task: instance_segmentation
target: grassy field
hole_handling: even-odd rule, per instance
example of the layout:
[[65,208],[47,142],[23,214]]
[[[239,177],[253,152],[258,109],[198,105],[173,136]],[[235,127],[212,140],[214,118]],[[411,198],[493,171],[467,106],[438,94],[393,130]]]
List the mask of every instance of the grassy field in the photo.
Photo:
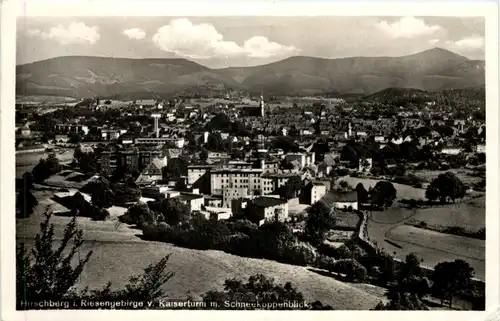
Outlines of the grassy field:
[[[30,153],[28,154],[24,154],[16,155],[16,177],[21,177],[24,172],[31,171],[36,165],[40,159],[48,157],[49,153]],[[73,158],[74,151],[73,149],[69,149],[62,153],[56,153],[56,157],[58,158],[61,163],[71,162]]]
[[[485,228],[485,196],[470,200],[466,200],[460,203],[441,206],[437,206],[428,208],[418,209],[410,221],[413,223],[417,223],[423,221],[429,226],[442,227],[461,227],[470,231],[476,231],[481,228]],[[400,209],[402,210],[410,211],[412,210]]]
[[[465,169],[450,169],[450,171],[456,175],[464,184],[469,186],[482,180],[482,178],[468,175],[473,173],[473,170]],[[421,170],[417,170],[419,171],[414,171],[408,172],[415,175],[420,178],[424,179],[425,181],[430,183],[432,180],[438,177],[438,175],[446,173],[448,171],[441,171]]]
[[[421,199],[425,198],[425,189],[415,188],[411,186],[394,183],[393,184],[397,191],[397,199],[407,199],[411,198],[416,199]],[[379,180],[363,178],[358,178],[347,176],[343,176],[345,177],[338,178],[336,182],[338,185],[338,182],[343,180],[347,182],[351,187],[355,188],[357,184],[362,183],[367,191],[370,187],[374,187]]]
[[[369,309],[375,306],[380,300],[384,300],[384,289],[366,284],[353,284],[341,282],[333,278],[319,274],[307,268],[258,259],[244,258],[214,250],[203,251],[181,248],[166,243],[143,241],[135,235],[142,233],[116,221],[116,218],[124,209],[111,208],[113,219],[105,222],[98,222],[83,218],[78,218],[78,227],[84,231],[85,244],[80,251],[81,257],[92,249],[93,255],[83,271],[78,283],[78,288],[100,288],[111,280],[113,288],[122,288],[131,276],[139,274],[148,264],[158,262],[163,256],[172,253],[167,269],[175,272],[175,276],[163,287],[170,298],[183,299],[190,295],[197,299],[202,294],[213,289],[221,289],[225,280],[231,278],[247,279],[251,275],[261,273],[281,283],[291,281],[304,295],[307,301],[318,300],[331,305],[336,309]],[[16,225],[17,243],[23,242],[28,246],[33,245],[33,237],[38,231],[42,218],[41,214],[46,205],[52,202],[46,198],[52,195],[48,192],[37,191],[36,195],[42,203],[36,208],[36,213],[27,219],[17,220]],[[65,225],[69,221],[69,217],[53,216],[51,221],[55,226],[55,239],[60,238]]]
[[[376,211],[370,212],[367,226],[369,239],[390,253],[394,253],[397,258],[404,259],[407,254],[414,252],[424,260],[424,265],[432,267],[438,262],[460,258],[470,263],[476,271],[476,277],[484,279],[484,274],[485,241],[477,239],[441,233],[405,225],[405,223],[412,223],[424,221],[429,225],[445,227],[459,226],[469,230],[476,231],[481,228],[485,227],[485,210],[484,197],[471,200],[465,200],[459,203],[442,206],[436,206],[431,208],[409,209],[396,205],[384,211]],[[401,246],[401,249],[385,240],[389,240]]]
[[346,227],[354,229],[356,228],[360,221],[360,217],[358,214],[350,212],[346,212],[338,211],[335,215],[336,221],[336,225],[340,227]]
[[401,225],[389,231],[386,237],[404,248],[396,250],[402,256],[412,252],[424,260],[423,265],[433,267],[438,263],[444,261],[452,261],[456,259],[462,259],[470,264],[474,269],[477,277],[484,279],[485,273],[485,242],[481,240],[465,237],[446,234],[405,225]]

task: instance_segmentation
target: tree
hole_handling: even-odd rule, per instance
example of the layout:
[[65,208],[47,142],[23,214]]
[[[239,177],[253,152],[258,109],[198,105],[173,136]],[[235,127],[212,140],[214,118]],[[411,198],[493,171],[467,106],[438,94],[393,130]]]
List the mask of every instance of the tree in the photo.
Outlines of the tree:
[[433,282],[432,291],[436,296],[440,298],[442,303],[445,300],[449,300],[450,308],[452,305],[453,296],[457,294],[458,292],[467,290],[471,285],[471,280],[474,274],[474,269],[465,261],[458,259],[452,262],[442,262],[437,264],[434,268],[431,278]]
[[326,231],[327,231],[335,226],[335,219],[329,207],[322,201],[318,201],[311,206],[309,210],[309,216],[307,220],[305,230],[313,245],[318,245],[323,243]]
[[439,198],[440,196],[440,192],[436,184],[437,183],[431,182],[427,187],[425,194],[425,196],[428,200],[432,202]]
[[370,196],[372,205],[381,208],[385,208],[390,207],[396,198],[397,192],[392,183],[385,181],[379,181],[374,187],[371,191]]
[[61,167],[59,161],[54,153],[48,155],[47,159],[40,159],[39,163],[33,168],[32,172],[35,183],[40,183],[51,176],[61,171]]
[[154,212],[149,208],[147,204],[140,202],[138,202],[128,209],[127,211],[121,219],[124,222],[130,224],[136,224],[139,228],[143,228],[144,223],[149,223],[156,224],[156,216]]
[[187,191],[187,186],[184,180],[182,179],[178,180],[175,184],[175,190],[180,191]]
[[136,202],[140,199],[141,193],[139,188],[122,183],[115,183],[110,186],[114,196],[113,199],[115,204],[124,204],[129,203]]
[[167,223],[172,226],[190,220],[190,211],[188,207],[183,203],[176,199],[162,199],[159,205],[161,213],[163,214],[166,222]]
[[[235,279],[227,279],[224,284],[224,289],[221,291],[212,290],[202,295],[203,301],[211,304],[216,303],[217,309],[275,309],[279,310],[296,309],[300,308],[287,305],[277,305],[278,303],[293,302],[304,302],[303,294],[298,291],[290,282],[283,284],[276,284],[273,279],[267,277],[261,274],[257,274],[249,277],[248,281],[245,284],[243,281]],[[328,306],[323,306],[320,301],[316,301],[311,308],[318,309],[332,309]],[[248,304],[244,307],[238,305],[227,305],[227,302],[234,303],[239,302]],[[307,307],[304,309],[310,309]]]
[[356,187],[358,202],[361,204],[363,204],[367,202],[369,198],[369,194],[362,183],[358,183],[358,184]]
[[25,172],[22,179],[16,181],[16,217],[19,218],[24,218],[29,217],[32,213],[38,202],[31,192],[31,190],[34,180],[34,176],[29,172]]
[[208,137],[206,145],[207,150],[224,151],[224,146],[221,135],[220,133],[211,133]]
[[340,180],[342,181],[339,181],[339,186],[342,190],[346,190],[346,191],[350,189],[350,186],[348,182],[344,180]]
[[395,290],[393,294],[389,294],[390,302],[384,304],[381,302],[372,310],[429,310],[427,306],[421,301],[417,295],[408,293],[402,293]]
[[97,159],[98,159],[95,153],[93,152],[83,152],[80,146],[79,146],[75,148],[74,154],[74,158],[78,163],[80,169],[84,172],[90,172],[95,173],[97,169]]
[[406,256],[405,261],[402,265],[399,277],[401,279],[403,279],[415,276],[416,277],[420,277],[422,274],[422,270],[420,266],[420,261],[417,256],[413,253],[411,253]]
[[167,166],[166,166],[162,168],[163,179],[168,180],[175,180],[187,175],[187,166],[185,161],[179,158],[174,158],[168,161]]
[[68,141],[71,144],[79,144],[82,140],[82,139],[81,135],[77,133],[72,133]]
[[[84,267],[91,257],[93,251],[89,251],[82,259],[78,254],[84,242],[82,230],[76,229],[76,217],[73,217],[66,227],[60,244],[57,248],[53,248],[54,234],[54,225],[50,224],[51,213],[47,212],[44,220],[40,225],[40,231],[36,236],[34,248],[29,253],[23,243],[20,245],[16,254],[16,305],[19,310],[38,308],[31,305],[35,302],[50,300],[54,301],[87,299],[96,300],[124,300],[147,301],[162,298],[164,294],[161,288],[175,274],[166,270],[167,264],[170,254],[166,256],[156,264],[147,266],[142,275],[133,276],[123,290],[111,291],[111,283],[107,284],[103,289],[89,292],[85,289],[79,293],[72,289],[76,283]],[[70,243],[72,248],[67,248]]]
[[[54,226],[49,224],[51,213],[45,213],[45,219],[40,225],[40,233],[36,235],[35,246],[29,254],[23,244],[19,247],[16,258],[17,262],[16,271],[16,293],[17,303],[19,308],[26,308],[28,303],[37,302],[43,300],[62,300],[69,290],[76,282],[82,271],[84,266],[90,258],[92,251],[88,252],[83,259],[78,258],[76,266],[71,264],[83,243],[83,231],[76,229],[76,218],[75,216],[65,228],[63,237],[58,248],[54,250],[52,246],[54,233]],[[70,242],[72,246],[68,253],[64,251]]]
[[340,273],[344,274],[347,281],[362,281],[366,278],[367,274],[367,270],[360,263],[353,259],[341,259],[336,261],[334,265],[334,271]]
[[282,198],[289,199],[296,197],[298,192],[302,189],[303,185],[303,182],[300,176],[291,176],[286,182],[279,190],[279,193]]
[[280,136],[276,138],[270,143],[273,148],[282,149],[285,153],[292,152],[296,152],[300,149],[293,139],[287,136]]
[[431,183],[428,188],[428,193],[426,190],[426,196],[429,200],[433,200],[437,198],[436,195],[439,194],[439,198],[442,203],[446,202],[447,199],[451,199],[454,203],[456,198],[464,198],[466,189],[464,185],[460,179],[455,176],[452,172],[448,172],[439,175],[436,179],[434,179]]
[[202,148],[199,155],[199,159],[204,162],[208,159],[208,150],[204,148]]
[[93,205],[99,208],[108,208],[112,206],[114,199],[114,194],[110,187],[109,183],[105,180],[101,180],[94,184],[91,193],[91,201]]

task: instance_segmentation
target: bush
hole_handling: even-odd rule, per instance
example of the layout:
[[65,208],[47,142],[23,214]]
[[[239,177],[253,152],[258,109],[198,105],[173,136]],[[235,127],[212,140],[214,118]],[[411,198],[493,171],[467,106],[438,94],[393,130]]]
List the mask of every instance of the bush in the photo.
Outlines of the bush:
[[315,263],[316,258],[316,252],[314,248],[310,245],[306,243],[297,243],[297,244],[287,247],[286,246],[284,250],[283,257],[287,262],[298,265],[304,266]]
[[320,269],[330,270],[328,271],[330,271],[334,269],[335,261],[336,260],[331,257],[326,255],[321,254],[316,257],[316,262],[315,260],[314,266]]
[[336,261],[333,271],[338,273],[345,274],[346,280],[351,281],[364,281],[367,275],[367,271],[365,267],[363,267],[360,263],[353,259],[343,259]]
[[339,247],[334,247],[330,245],[324,243],[318,247],[319,252],[323,255],[325,255],[331,257],[335,259],[343,259],[352,258],[352,252],[346,245],[342,245]]

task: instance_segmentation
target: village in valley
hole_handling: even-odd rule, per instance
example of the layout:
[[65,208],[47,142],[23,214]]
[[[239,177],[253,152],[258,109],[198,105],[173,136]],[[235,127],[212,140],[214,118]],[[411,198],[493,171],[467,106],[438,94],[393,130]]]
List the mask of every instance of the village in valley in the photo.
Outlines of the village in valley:
[[76,284],[76,288],[99,288],[108,281],[119,288],[132,276],[170,252],[169,267],[176,272],[163,288],[170,298],[207,302],[229,297],[227,292],[213,292],[232,278],[245,280],[254,275],[272,278],[282,283],[290,281],[307,301],[320,308],[351,309],[484,309],[486,137],[484,87],[433,92],[415,89],[388,88],[369,95],[323,96],[289,96],[231,90],[177,94],[167,97],[144,100],[123,100],[100,97],[61,100],[46,97],[18,100],[16,107],[16,221],[18,242],[33,244],[45,214],[49,213],[55,240],[65,240],[64,227],[72,221],[83,233],[82,258],[88,250],[93,252]]

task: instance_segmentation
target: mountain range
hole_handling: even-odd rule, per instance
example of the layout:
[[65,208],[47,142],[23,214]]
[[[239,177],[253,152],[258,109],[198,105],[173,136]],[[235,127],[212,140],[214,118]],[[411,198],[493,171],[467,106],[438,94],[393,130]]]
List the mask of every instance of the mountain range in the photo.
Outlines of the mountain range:
[[439,47],[414,54],[400,57],[357,57],[329,59],[301,56],[292,57],[272,63],[253,67],[235,67],[220,69],[213,69],[185,59],[139,59],[75,56],[59,57],[17,66],[16,71],[16,94],[21,95],[48,95],[84,98],[94,96],[128,99],[148,98],[175,94],[181,92],[199,92],[229,89],[258,93],[262,92],[266,95],[316,95],[336,93],[341,94],[370,94],[390,87],[411,88],[433,91],[456,88],[465,88],[485,85],[485,62],[481,60],[472,60]]

